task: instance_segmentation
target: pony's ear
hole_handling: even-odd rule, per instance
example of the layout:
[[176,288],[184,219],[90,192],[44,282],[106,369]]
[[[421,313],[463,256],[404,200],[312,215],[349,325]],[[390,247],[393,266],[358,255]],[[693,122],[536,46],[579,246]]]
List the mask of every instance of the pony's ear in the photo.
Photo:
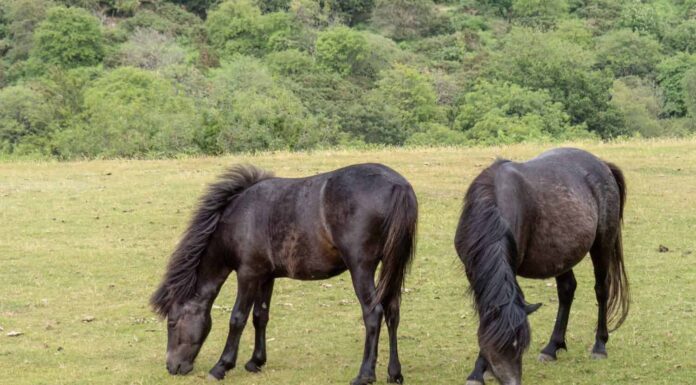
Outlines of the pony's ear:
[[528,316],[537,310],[542,306],[542,303],[538,303],[534,304],[526,304],[525,307],[525,311]]

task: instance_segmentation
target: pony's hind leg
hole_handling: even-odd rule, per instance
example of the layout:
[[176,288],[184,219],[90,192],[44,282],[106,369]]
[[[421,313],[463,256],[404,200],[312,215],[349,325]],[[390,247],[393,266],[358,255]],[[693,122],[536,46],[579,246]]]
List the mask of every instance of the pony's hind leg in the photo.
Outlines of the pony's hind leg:
[[387,382],[392,383],[403,384],[404,379],[401,370],[401,366],[398,354],[397,331],[400,320],[400,298],[397,297],[389,299],[388,303],[383,303],[385,318],[389,336],[390,354],[388,368],[388,377]]
[[253,310],[253,323],[255,330],[255,344],[251,359],[245,364],[245,369],[250,372],[259,372],[261,368],[266,362],[267,357],[266,342],[266,329],[269,319],[270,304],[271,300],[274,282],[273,277],[264,283],[263,283],[257,293]]
[[372,308],[371,303],[376,291],[374,280],[374,272],[375,268],[370,269],[358,263],[356,267],[350,270],[353,285],[358,299],[361,305],[366,332],[366,336],[363,359],[358,376],[351,381],[351,385],[365,385],[370,384],[376,381],[375,371],[377,358],[377,351],[381,324],[383,313],[382,305],[378,304]]
[[249,314],[255,299],[255,295],[259,287],[258,280],[245,278],[238,274],[238,288],[236,301],[231,315],[228,335],[224,349],[219,360],[216,364],[210,371],[209,378],[220,380],[224,378],[226,371],[235,367],[237,358],[239,344],[242,333],[248,319]]
[[607,280],[609,271],[609,263],[612,249],[600,246],[592,248],[590,253],[594,268],[595,282],[595,290],[598,307],[598,319],[595,343],[592,350],[591,358],[596,359],[607,359],[606,344],[609,338],[607,322],[608,288]]
[[561,349],[567,350],[565,338],[569,315],[577,284],[572,270],[571,270],[556,277],[557,289],[559,304],[555,325],[548,344],[541,352],[539,356],[539,361],[553,361],[557,359],[557,351]]

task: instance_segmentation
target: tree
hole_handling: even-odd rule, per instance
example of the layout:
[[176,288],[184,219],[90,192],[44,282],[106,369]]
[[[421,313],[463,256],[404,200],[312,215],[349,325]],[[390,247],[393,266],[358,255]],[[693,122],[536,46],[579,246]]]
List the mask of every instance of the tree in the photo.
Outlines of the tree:
[[605,72],[593,70],[594,59],[592,54],[581,47],[562,40],[553,34],[515,28],[504,40],[502,47],[493,57],[486,71],[487,78],[514,83],[533,90],[546,90],[553,100],[564,105],[573,125],[586,125],[589,130],[597,133],[606,138],[624,134],[624,128],[617,112],[609,103],[612,77]]
[[512,14],[515,22],[523,25],[545,29],[553,27],[563,16],[567,14],[568,6],[566,0],[512,0]]
[[437,26],[439,19],[432,0],[377,0],[376,6],[371,19],[373,25],[384,35],[398,41],[411,39],[426,35]]
[[201,119],[191,100],[178,92],[172,83],[152,72],[130,67],[121,67],[96,80],[84,93],[84,124],[77,124],[59,134],[56,141],[57,150],[64,157],[105,155],[131,157],[150,153],[171,154],[186,152],[195,152],[194,137],[195,131],[200,125]]
[[365,74],[369,68],[368,60],[370,56],[370,52],[366,38],[361,33],[346,27],[338,26],[319,33],[317,37],[316,46],[316,58],[318,65],[328,70],[336,72],[344,76],[353,75],[359,76]]
[[688,115],[692,120],[696,121],[696,67],[692,68],[685,73],[682,81],[682,85],[684,94],[684,99],[685,105]]
[[611,70],[616,77],[633,76],[644,76],[651,75],[661,58],[660,45],[655,39],[649,36],[642,36],[638,33],[627,29],[618,30],[612,31],[600,38],[597,44],[597,60],[600,68],[607,68]]
[[663,130],[658,117],[661,112],[661,100],[659,99],[657,90],[641,79],[637,77],[628,77],[614,81],[611,103],[618,109],[623,116],[626,126],[630,133],[638,133],[644,137],[655,137],[662,134]]
[[32,88],[25,86],[12,86],[0,89],[0,152],[9,153],[43,151],[51,131],[51,126],[54,116],[54,109],[44,96]]
[[54,7],[47,11],[46,19],[38,25],[34,38],[34,46],[31,56],[44,64],[50,64],[65,68],[73,68],[83,66],[92,66],[100,63],[104,55],[104,49],[100,24],[98,20],[83,9],[79,8]]
[[243,151],[273,150],[286,149],[295,150],[314,147],[320,143],[329,143],[335,138],[335,132],[325,130],[317,125],[316,121],[293,93],[276,82],[260,61],[247,57],[237,57],[234,61],[224,64],[218,69],[212,71],[212,95],[213,106],[206,135],[206,143],[215,142],[220,150],[236,152]]
[[153,29],[138,29],[130,36],[129,40],[120,47],[119,52],[119,61],[121,65],[143,68],[152,70],[184,62],[186,53],[173,39]]
[[691,55],[684,53],[679,53],[674,56],[669,57],[660,62],[657,67],[657,81],[663,91],[665,101],[663,111],[667,116],[680,117],[686,115],[687,109],[684,98],[684,94],[683,81],[685,73],[696,67],[696,55]]
[[676,51],[680,51],[690,53],[696,53],[696,19],[687,20],[670,29],[666,34],[664,41],[667,46]]
[[476,143],[491,144],[513,143],[528,140],[538,140],[556,138],[569,138],[583,133],[583,127],[573,127],[570,123],[570,117],[565,112],[562,104],[554,101],[549,93],[545,91],[533,91],[508,82],[490,82],[482,81],[462,98],[454,124],[454,129],[465,133],[468,139]]

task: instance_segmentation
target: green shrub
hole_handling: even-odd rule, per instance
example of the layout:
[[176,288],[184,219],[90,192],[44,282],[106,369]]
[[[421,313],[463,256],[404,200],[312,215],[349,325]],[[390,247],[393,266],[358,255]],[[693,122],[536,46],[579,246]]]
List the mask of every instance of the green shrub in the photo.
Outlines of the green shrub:
[[679,53],[674,56],[665,59],[657,65],[657,80],[663,91],[664,99],[664,115],[679,117],[686,115],[687,109],[685,104],[683,82],[684,74],[693,68],[696,68],[696,55],[691,55],[684,53]]
[[597,60],[600,67],[610,69],[617,77],[632,76],[630,75],[641,76],[651,75],[661,58],[660,45],[655,39],[649,36],[641,36],[639,33],[624,29],[613,31],[601,37],[597,44]]
[[55,111],[53,107],[42,94],[27,86],[19,85],[0,89],[0,152],[7,153],[18,153],[41,152],[45,150],[50,133]]
[[65,68],[73,68],[83,66],[92,66],[100,63],[104,55],[104,49],[100,24],[98,20],[83,9],[77,8],[54,7],[47,11],[46,19],[39,24],[34,36],[34,45],[31,56],[43,64],[55,65]]
[[568,6],[566,0],[512,0],[512,14],[515,22],[525,26],[536,27],[546,29],[553,27],[559,20],[567,14]]
[[346,27],[338,26],[319,33],[316,42],[316,58],[318,65],[324,68],[338,73],[345,76],[352,75],[358,76],[369,72],[369,64],[370,52],[366,38],[361,33]]
[[406,140],[406,144],[412,146],[455,146],[464,145],[469,142],[467,137],[464,133],[450,129],[440,124],[428,124],[423,131],[414,133]]
[[398,41],[402,40],[406,40],[428,35],[431,31],[437,28],[439,23],[441,22],[435,9],[434,4],[431,0],[377,0],[376,6],[372,16],[372,24],[384,35]]
[[152,72],[129,67],[123,67],[113,71],[96,81],[84,93],[84,122],[60,133],[56,139],[57,150],[63,157],[88,156],[118,156],[129,157],[150,154],[173,154],[196,151],[194,143],[194,134],[201,121],[192,101],[178,92],[172,83]]
[[658,117],[661,112],[661,102],[656,89],[637,77],[630,77],[621,79],[615,81],[613,86],[611,103],[622,113],[628,133],[637,133],[644,137],[655,137],[663,134],[663,130]]

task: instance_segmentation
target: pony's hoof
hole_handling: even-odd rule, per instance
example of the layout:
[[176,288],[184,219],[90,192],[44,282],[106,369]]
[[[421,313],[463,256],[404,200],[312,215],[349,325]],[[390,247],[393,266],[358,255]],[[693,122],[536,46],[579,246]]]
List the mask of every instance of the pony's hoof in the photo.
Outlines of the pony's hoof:
[[592,352],[590,358],[596,360],[603,360],[608,358],[608,357],[607,353],[603,352]]
[[404,379],[402,375],[401,374],[397,374],[399,375],[393,376],[389,375],[387,379],[387,383],[391,383],[402,384],[404,383]]
[[257,373],[261,372],[261,365],[259,365],[252,360],[251,360],[245,364],[245,370],[252,373]]
[[224,379],[225,375],[225,369],[218,366],[216,366],[212,369],[211,369],[209,373],[207,378],[210,380],[214,380],[218,381]]
[[539,362],[549,362],[556,361],[557,359],[557,358],[553,356],[546,353],[540,353],[538,358]]
[[351,381],[350,385],[368,385],[373,383],[377,380],[376,379],[375,377],[357,377]]
[[466,385],[484,385],[484,383],[476,380],[467,380]]

